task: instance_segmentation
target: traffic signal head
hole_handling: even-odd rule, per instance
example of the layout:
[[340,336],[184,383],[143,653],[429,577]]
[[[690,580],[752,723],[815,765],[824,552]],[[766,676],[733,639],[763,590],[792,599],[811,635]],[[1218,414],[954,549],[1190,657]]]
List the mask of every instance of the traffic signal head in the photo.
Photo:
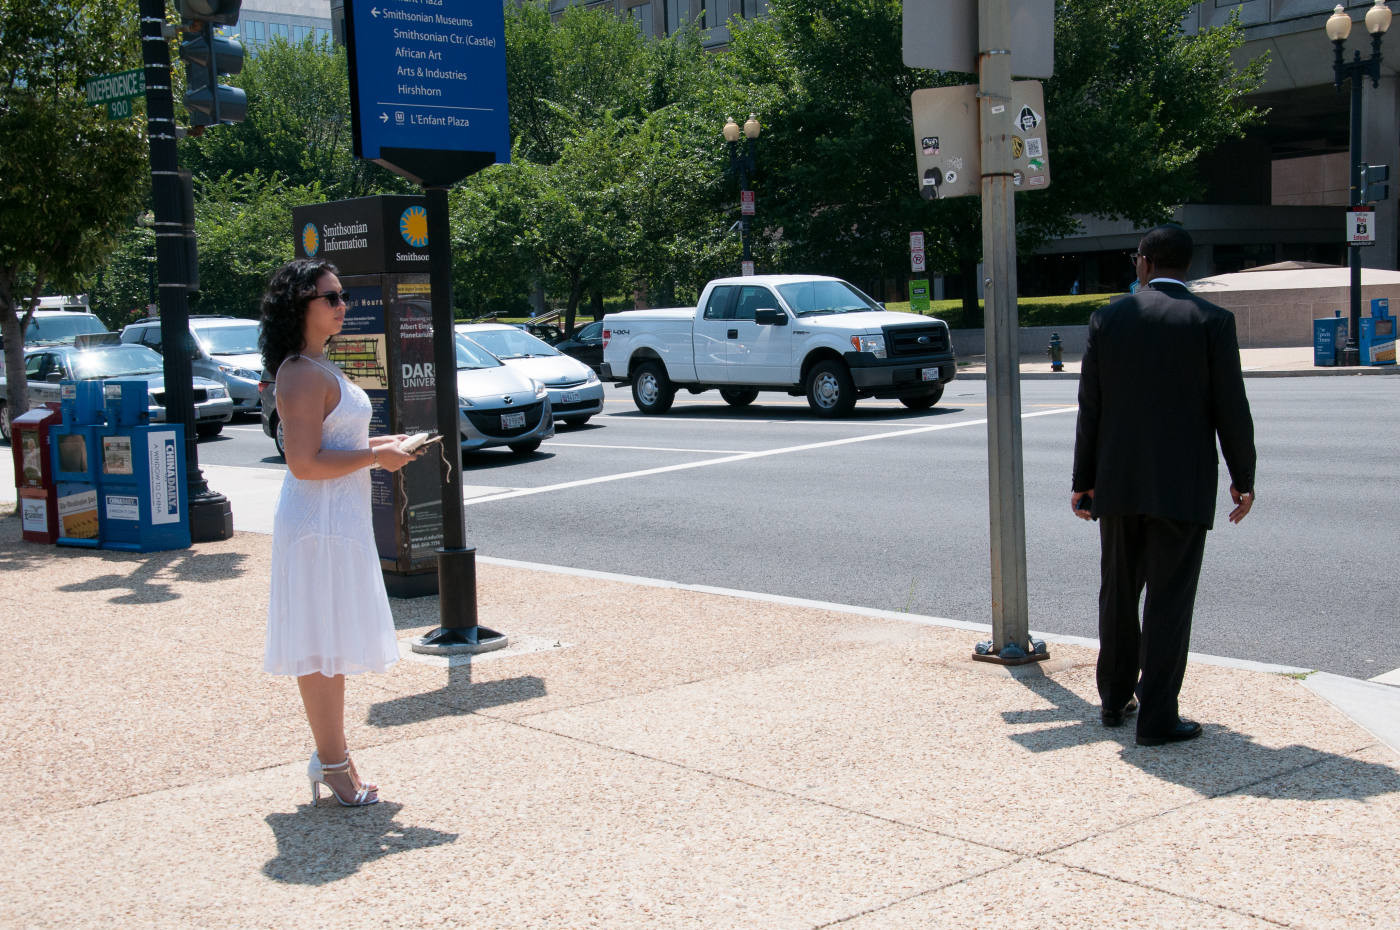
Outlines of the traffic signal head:
[[1389,165],[1364,165],[1361,170],[1361,191],[1360,202],[1365,203],[1372,203],[1388,199],[1389,195],[1389,187],[1387,183],[1389,176]]
[[213,30],[206,28],[181,44],[180,57],[186,64],[186,90],[184,102],[191,115],[192,124],[198,126],[240,122],[246,117],[246,92],[240,88],[219,84],[219,76],[237,74],[243,69],[244,51],[242,45],[233,39],[215,34]]
[[175,0],[183,22],[205,22],[219,25],[232,26],[238,22],[242,0]]

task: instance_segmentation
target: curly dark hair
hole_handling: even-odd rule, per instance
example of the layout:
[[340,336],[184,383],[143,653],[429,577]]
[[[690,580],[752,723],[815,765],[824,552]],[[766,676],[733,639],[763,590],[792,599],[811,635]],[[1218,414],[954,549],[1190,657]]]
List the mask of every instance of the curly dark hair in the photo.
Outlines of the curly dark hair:
[[286,358],[301,353],[304,341],[304,326],[307,302],[316,296],[316,284],[325,273],[339,275],[337,267],[326,261],[314,259],[296,259],[281,267],[272,275],[261,303],[261,328],[259,340],[264,367],[274,378],[279,367]]

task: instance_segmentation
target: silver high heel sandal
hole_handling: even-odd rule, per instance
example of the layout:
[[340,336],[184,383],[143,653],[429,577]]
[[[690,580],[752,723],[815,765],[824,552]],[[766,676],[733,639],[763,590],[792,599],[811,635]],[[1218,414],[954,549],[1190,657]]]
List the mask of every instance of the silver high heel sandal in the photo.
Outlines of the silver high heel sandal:
[[320,786],[324,784],[339,803],[343,806],[365,806],[378,803],[377,786],[362,785],[350,798],[341,795],[327,780],[327,776],[344,775],[356,778],[348,753],[342,762],[331,764],[324,764],[320,761],[317,753],[313,752],[308,765],[307,774],[311,789],[314,805],[319,802]]

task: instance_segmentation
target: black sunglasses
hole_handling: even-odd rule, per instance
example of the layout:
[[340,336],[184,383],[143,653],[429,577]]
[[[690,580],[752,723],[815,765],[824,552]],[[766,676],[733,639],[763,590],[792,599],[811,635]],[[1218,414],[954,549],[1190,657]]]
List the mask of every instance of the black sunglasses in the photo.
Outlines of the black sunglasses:
[[329,292],[316,294],[308,298],[308,301],[320,298],[326,300],[329,306],[334,307],[341,304],[348,306],[348,292],[344,291],[333,291]]

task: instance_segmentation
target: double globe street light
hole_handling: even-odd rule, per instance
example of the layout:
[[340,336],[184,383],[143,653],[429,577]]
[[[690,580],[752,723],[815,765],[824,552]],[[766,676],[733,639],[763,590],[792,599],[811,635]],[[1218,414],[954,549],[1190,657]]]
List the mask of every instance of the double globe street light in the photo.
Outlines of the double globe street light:
[[[1362,80],[1369,76],[1374,87],[1379,87],[1382,37],[1390,26],[1392,14],[1384,0],[1376,0],[1365,16],[1365,26],[1372,38],[1372,51],[1369,58],[1363,60],[1361,50],[1355,50],[1353,60],[1349,62],[1344,58],[1344,44],[1352,29],[1352,21],[1342,5],[1338,3],[1325,25],[1325,32],[1335,47],[1334,84],[1339,91],[1348,79],[1351,83],[1349,158],[1351,165],[1349,206],[1356,207],[1376,199],[1385,199],[1385,188],[1370,190],[1367,180],[1382,180],[1386,178],[1366,178],[1371,173],[1362,162],[1361,112],[1362,108]],[[1359,342],[1361,287],[1360,246],[1353,244],[1349,249],[1350,285],[1349,323],[1341,364],[1352,367],[1359,364]],[[1388,176],[1388,166],[1377,166],[1379,173]]]
[[[749,189],[749,178],[754,170],[754,157],[761,126],[752,112],[741,129],[734,119],[728,118],[722,130],[724,139],[728,143],[730,160],[730,171],[737,174],[740,192],[741,210],[740,224],[742,247],[742,274],[747,276],[755,274],[751,251],[750,228],[751,219],[755,214],[756,205],[753,191]],[[743,153],[738,150],[741,134],[744,139]]]

